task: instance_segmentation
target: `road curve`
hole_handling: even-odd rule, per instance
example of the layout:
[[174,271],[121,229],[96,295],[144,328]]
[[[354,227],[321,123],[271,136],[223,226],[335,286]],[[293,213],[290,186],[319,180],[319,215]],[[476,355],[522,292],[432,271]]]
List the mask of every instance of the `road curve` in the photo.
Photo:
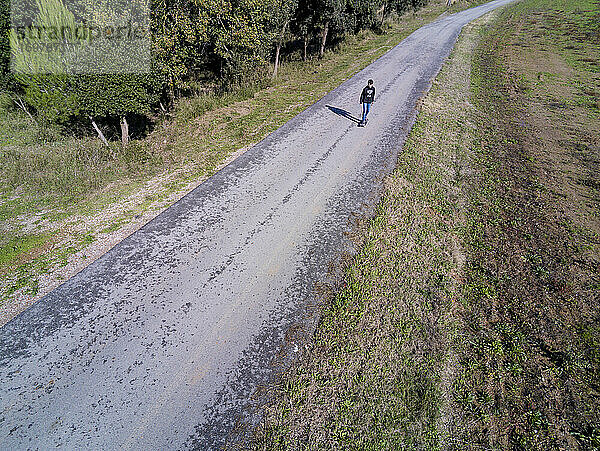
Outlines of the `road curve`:
[[[307,309],[315,300],[315,284],[328,278],[328,264],[350,245],[344,237],[353,214],[372,201],[384,175],[389,172],[415,116],[415,102],[429,87],[466,23],[512,0],[498,0],[425,25],[372,64],[280,128],[113,249],[0,329],[0,449],[142,449],[219,448],[227,439],[239,435],[239,424],[257,417],[251,410],[253,394],[271,378],[286,334],[292,325],[305,324]],[[368,78],[374,78],[378,96],[366,128],[357,127],[359,93]]]

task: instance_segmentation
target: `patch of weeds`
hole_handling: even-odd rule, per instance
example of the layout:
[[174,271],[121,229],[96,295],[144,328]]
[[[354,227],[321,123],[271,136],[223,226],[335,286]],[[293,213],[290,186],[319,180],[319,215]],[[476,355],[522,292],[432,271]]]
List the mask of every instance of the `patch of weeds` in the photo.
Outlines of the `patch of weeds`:
[[46,235],[26,235],[24,236],[18,236],[11,238],[0,247],[0,269],[4,272],[24,258],[25,255],[31,251],[44,245],[49,241],[50,237]]
[[591,450],[596,451],[600,449],[600,424],[593,425],[587,426],[582,429],[572,429],[570,432],[576,439],[582,449]]
[[[51,246],[52,236],[34,237],[27,237],[25,246],[15,246],[20,253],[17,257],[13,257],[7,271],[0,273],[0,304],[5,303],[17,294],[21,296],[34,297],[38,295],[40,289],[39,276],[47,272],[52,268],[63,267],[69,263],[71,256],[95,241],[95,236],[88,234],[84,234],[74,237],[69,244],[59,246]],[[42,240],[47,250],[43,252],[38,251],[42,245],[38,240]],[[15,240],[1,249],[10,249]],[[5,254],[10,256],[10,251]]]
[[587,109],[590,115],[597,117],[600,113],[600,101],[598,97],[589,95],[579,95],[576,100],[577,105]]
[[[266,80],[249,86],[244,86],[231,89],[221,92],[214,92],[206,93],[180,101],[177,105],[175,111],[175,117],[178,124],[184,124],[211,111],[229,106],[236,103],[253,98],[256,93],[267,88],[270,84],[270,80]],[[233,116],[227,115],[224,118],[225,122],[232,120]]]
[[101,229],[98,233],[103,234],[108,234],[116,231],[120,229],[125,223],[125,221],[121,220],[114,222],[110,225],[105,228]]
[[24,295],[33,296],[37,295],[39,288],[39,281],[37,276],[33,275],[31,269],[33,263],[28,263],[26,264],[20,265],[15,269],[10,278],[3,274],[0,274],[0,280],[2,280],[2,287],[0,290],[0,305],[2,304],[12,297],[15,293],[20,292],[24,294]]

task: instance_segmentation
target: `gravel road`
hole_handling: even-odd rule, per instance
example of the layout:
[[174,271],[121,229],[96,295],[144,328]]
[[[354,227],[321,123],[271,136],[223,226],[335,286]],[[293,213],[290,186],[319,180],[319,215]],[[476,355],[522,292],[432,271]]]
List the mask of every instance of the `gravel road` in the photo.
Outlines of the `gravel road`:
[[[390,171],[415,116],[415,104],[430,85],[466,23],[512,0],[500,0],[439,20],[416,31],[388,53],[301,113],[82,271],[0,329],[0,449],[144,449],[216,449],[228,439],[243,436],[243,425],[256,420],[257,389],[272,379],[274,372],[299,349],[293,333],[309,330],[315,319],[310,313],[318,296],[317,284],[330,279],[330,265],[350,245],[344,234],[351,228],[353,216],[375,202],[382,177]],[[366,127],[357,127],[359,93],[369,78],[374,79],[378,94]]]

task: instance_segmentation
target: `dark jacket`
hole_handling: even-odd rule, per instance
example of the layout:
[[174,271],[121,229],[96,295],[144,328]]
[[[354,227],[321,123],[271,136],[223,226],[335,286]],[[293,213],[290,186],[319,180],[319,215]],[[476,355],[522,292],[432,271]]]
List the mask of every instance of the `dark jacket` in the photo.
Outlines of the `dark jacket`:
[[363,90],[360,97],[360,103],[373,103],[375,98],[375,87],[373,86],[368,86],[367,84]]

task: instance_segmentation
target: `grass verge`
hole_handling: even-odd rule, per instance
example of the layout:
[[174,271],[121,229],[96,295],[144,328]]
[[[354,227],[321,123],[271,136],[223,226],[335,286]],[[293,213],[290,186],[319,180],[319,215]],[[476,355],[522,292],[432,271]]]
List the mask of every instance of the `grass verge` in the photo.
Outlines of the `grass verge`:
[[313,340],[302,357],[281,379],[253,446],[260,449],[600,449],[600,335],[599,320],[600,242],[598,226],[598,88],[598,3],[586,0],[571,1],[526,0],[467,25],[451,57],[421,105],[420,115],[398,159],[397,169],[387,178],[385,191],[374,218],[369,221],[357,254],[346,269],[345,286],[324,309]]

